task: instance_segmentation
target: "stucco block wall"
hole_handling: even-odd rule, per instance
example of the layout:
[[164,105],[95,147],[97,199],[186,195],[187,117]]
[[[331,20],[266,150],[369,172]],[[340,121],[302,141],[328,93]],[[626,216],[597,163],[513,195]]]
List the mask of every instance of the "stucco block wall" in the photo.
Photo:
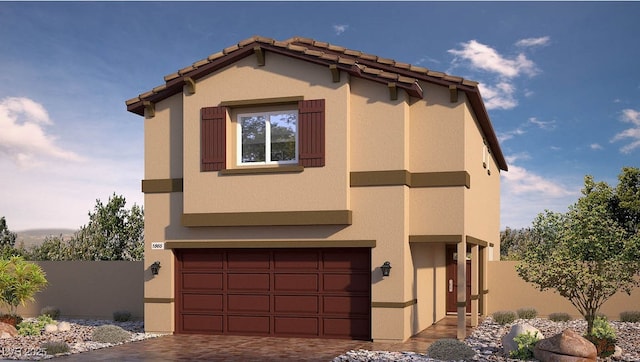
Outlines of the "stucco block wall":
[[134,319],[140,320],[144,317],[143,304],[143,281],[145,274],[142,261],[129,262],[125,261],[39,261],[35,262],[44,270],[49,284],[45,289],[35,295],[35,301],[19,307],[17,313],[24,317],[34,317],[40,315],[40,310],[46,306],[53,306],[59,309],[62,317],[71,318],[94,319],[104,319],[111,320],[115,311],[128,310]]
[[[488,277],[491,282],[489,296],[488,314],[505,310],[515,311],[520,308],[527,307],[534,307],[540,316],[547,316],[552,313],[565,312],[576,318],[582,318],[580,314],[568,300],[550,290],[541,292],[532,284],[526,282],[518,276],[515,267],[518,262],[514,261],[494,261],[488,263]],[[635,288],[629,296],[622,292],[615,295],[602,306],[600,312],[604,314],[611,320],[619,320],[619,314],[624,311],[640,310],[640,288]]]

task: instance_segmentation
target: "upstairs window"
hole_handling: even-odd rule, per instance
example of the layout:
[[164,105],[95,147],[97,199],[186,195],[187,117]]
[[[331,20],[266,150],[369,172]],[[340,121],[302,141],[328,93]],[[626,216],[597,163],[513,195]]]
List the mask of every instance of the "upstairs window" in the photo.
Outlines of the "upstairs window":
[[288,110],[287,111],[265,112],[242,114],[237,115],[238,125],[238,165],[279,164],[298,164],[298,110]]

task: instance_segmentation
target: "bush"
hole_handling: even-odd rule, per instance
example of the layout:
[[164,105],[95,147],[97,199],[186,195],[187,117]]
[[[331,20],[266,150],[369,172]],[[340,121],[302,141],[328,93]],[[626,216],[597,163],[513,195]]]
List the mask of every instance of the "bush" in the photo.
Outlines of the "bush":
[[70,348],[69,348],[68,344],[62,341],[53,341],[51,342],[46,342],[41,345],[41,348],[45,350],[46,354],[50,355],[54,355],[62,353],[66,353],[69,352]]
[[60,310],[56,307],[50,306],[46,306],[42,308],[40,312],[41,315],[46,315],[50,317],[55,320],[55,319],[59,318],[60,314]]
[[21,323],[24,319],[20,316],[15,314],[3,314],[1,315],[0,316],[0,322],[8,324],[13,326],[17,328],[17,325]]
[[625,311],[621,313],[620,314],[620,319],[622,322],[626,322],[635,323],[640,322],[640,311]]
[[8,307],[10,314],[17,315],[17,308],[20,304],[24,305],[28,301],[33,301],[35,294],[43,289],[47,284],[45,273],[39,265],[26,261],[20,256],[14,256],[7,260],[0,260],[0,289],[3,293],[0,293],[0,302]]
[[566,322],[571,320],[572,319],[570,315],[568,313],[560,312],[558,313],[552,313],[549,315],[549,319],[554,322]]
[[599,316],[594,319],[593,329],[591,335],[585,335],[585,338],[592,342],[595,346],[599,357],[607,357],[612,355],[615,351],[615,345],[617,341],[616,337],[616,333],[614,329],[610,324],[605,317]]
[[131,313],[127,311],[117,311],[113,313],[113,320],[117,322],[126,322],[131,320]]
[[41,315],[35,320],[23,321],[17,325],[17,329],[19,334],[25,336],[37,336],[41,334],[42,330],[47,324],[52,324],[56,322],[48,315]]
[[517,310],[517,314],[519,319],[533,319],[537,317],[538,313],[536,309],[532,308],[522,308]]
[[475,355],[475,351],[463,342],[456,339],[441,339],[434,342],[427,350],[427,356],[430,358],[446,361],[452,361],[471,360]]
[[96,342],[116,344],[121,343],[128,341],[131,337],[130,333],[120,327],[113,325],[103,325],[98,327],[93,330],[91,339]]
[[511,311],[498,311],[494,313],[493,313],[492,317],[495,322],[501,325],[506,325],[511,323],[515,321],[516,317],[516,313],[515,313]]
[[510,357],[517,359],[524,360],[528,360],[533,358],[534,356],[533,352],[536,344],[540,340],[536,331],[534,334],[529,331],[528,332],[517,335],[514,339],[518,346],[518,349],[510,352]]

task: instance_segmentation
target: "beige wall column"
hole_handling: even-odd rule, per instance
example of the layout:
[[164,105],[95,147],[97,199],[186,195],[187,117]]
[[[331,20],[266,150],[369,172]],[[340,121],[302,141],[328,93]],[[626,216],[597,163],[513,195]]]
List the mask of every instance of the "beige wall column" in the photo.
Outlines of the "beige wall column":
[[479,297],[480,293],[479,282],[480,278],[479,277],[480,264],[482,261],[480,257],[479,248],[478,244],[473,244],[471,248],[471,315],[471,326],[474,327],[478,325]]
[[457,338],[462,341],[466,336],[466,248],[466,238],[463,234],[460,241],[457,245],[457,323]]
[[479,303],[479,311],[481,315],[486,316],[488,313],[488,289],[487,287],[488,279],[487,275],[488,271],[488,264],[489,247],[481,247],[479,254],[479,294],[480,298]]

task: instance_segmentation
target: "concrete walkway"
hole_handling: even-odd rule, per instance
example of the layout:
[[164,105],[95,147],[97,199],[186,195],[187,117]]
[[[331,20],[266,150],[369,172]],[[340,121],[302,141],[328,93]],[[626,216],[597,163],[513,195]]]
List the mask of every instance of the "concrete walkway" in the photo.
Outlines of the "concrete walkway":
[[[425,353],[429,345],[439,338],[456,338],[456,317],[449,316],[403,343],[383,343],[362,341],[327,339],[289,338],[255,337],[216,335],[170,335],[93,351],[56,358],[56,361],[288,361],[328,361],[350,350],[358,349],[396,351],[409,351]],[[467,327],[469,334],[472,327]]]

